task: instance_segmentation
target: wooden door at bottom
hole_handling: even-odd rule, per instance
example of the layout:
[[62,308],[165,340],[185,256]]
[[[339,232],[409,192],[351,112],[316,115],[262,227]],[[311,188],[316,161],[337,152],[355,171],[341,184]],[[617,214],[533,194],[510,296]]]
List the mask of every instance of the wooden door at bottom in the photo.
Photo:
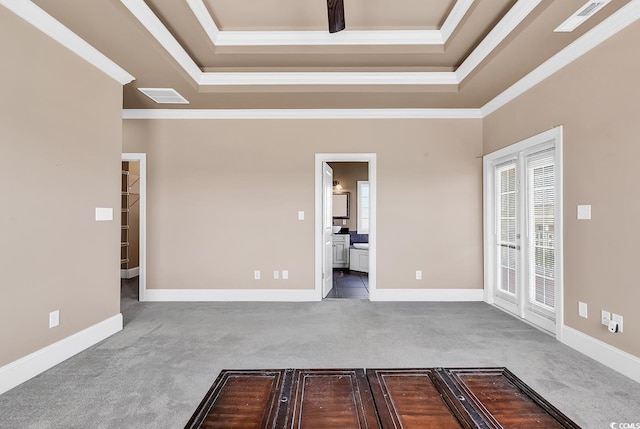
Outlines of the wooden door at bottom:
[[463,369],[425,368],[420,369],[329,369],[245,370],[223,370],[187,424],[187,428],[287,429],[372,429],[378,428],[409,429],[433,429],[556,428],[580,429],[577,425],[505,368],[469,368]]

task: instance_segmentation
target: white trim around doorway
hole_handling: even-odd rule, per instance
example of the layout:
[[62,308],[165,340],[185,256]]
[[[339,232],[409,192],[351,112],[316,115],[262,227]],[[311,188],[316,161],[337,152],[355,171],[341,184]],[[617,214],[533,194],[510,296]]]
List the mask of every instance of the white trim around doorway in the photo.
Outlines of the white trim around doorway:
[[140,162],[140,190],[139,241],[139,269],[138,273],[139,279],[139,302],[147,301],[146,276],[147,257],[146,248],[146,200],[147,192],[146,188],[147,178],[147,174],[146,153],[122,153],[122,161]]
[[377,166],[375,153],[317,153],[315,156],[315,291],[317,300],[322,300],[322,258],[323,254],[322,223],[323,218],[322,201],[322,166],[323,162],[364,162],[368,163],[368,176],[370,191],[370,218],[369,241],[370,245],[369,252],[369,298],[372,302],[377,299],[376,276],[377,269],[376,264],[376,197],[377,193],[376,176]]

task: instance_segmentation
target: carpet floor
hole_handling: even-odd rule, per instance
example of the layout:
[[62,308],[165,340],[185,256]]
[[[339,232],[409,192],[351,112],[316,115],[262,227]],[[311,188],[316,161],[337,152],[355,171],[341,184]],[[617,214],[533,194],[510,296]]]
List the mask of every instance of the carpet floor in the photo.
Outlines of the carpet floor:
[[121,309],[125,323],[124,330],[0,396],[0,427],[4,429],[48,428],[181,428],[185,425],[222,368],[410,368],[433,367],[506,367],[583,428],[608,428],[613,423],[640,423],[640,384],[563,345],[550,336],[484,303],[420,303],[372,302],[357,300],[331,300],[309,303],[139,303],[135,298],[135,281],[124,285]]

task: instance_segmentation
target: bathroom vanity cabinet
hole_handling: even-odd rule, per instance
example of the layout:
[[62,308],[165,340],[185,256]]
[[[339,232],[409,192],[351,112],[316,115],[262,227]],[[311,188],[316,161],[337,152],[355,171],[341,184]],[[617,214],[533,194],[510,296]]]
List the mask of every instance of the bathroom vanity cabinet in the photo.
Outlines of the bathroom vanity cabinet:
[[349,258],[350,236],[349,234],[335,234],[332,236],[333,250],[333,268],[349,268]]
[[349,265],[349,269],[354,271],[369,273],[369,249],[362,249],[350,248]]

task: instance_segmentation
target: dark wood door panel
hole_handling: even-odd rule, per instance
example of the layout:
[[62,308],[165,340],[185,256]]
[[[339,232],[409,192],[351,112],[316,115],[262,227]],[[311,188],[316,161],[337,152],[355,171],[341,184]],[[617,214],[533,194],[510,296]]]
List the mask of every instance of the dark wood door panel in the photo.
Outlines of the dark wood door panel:
[[375,370],[367,370],[367,375],[369,380],[381,423],[384,428],[413,429],[426,429],[433,428],[442,429],[467,427],[460,423],[441,395],[435,383],[435,378],[431,369]]
[[267,370],[245,371],[223,370],[188,423],[186,428],[219,428],[260,429],[275,428],[277,416],[286,376],[291,371],[283,370]]
[[223,370],[187,424],[186,428],[289,429],[361,429],[388,428],[399,429],[459,428],[472,429],[519,428],[580,428],[578,426],[505,368],[466,368],[462,369],[427,368],[421,369],[362,369],[276,370]]
[[294,376],[289,416],[285,427],[300,429],[322,429],[379,428],[378,420],[376,411],[364,370],[360,369],[329,369],[325,370],[296,370]]
[[447,369],[440,373],[450,380],[449,386],[453,385],[459,389],[468,402],[474,405],[478,412],[482,414],[488,423],[495,427],[510,428],[580,428],[577,425],[508,370],[504,368],[469,368],[465,369]]

